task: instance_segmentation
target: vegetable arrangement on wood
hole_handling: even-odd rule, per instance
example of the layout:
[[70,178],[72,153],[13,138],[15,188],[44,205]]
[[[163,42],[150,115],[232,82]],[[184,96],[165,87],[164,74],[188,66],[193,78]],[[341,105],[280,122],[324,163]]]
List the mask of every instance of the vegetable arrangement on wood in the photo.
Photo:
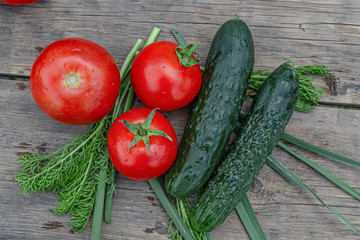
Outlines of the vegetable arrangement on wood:
[[193,209],[191,219],[192,224],[195,229],[202,232],[209,232],[224,221],[227,216],[233,211],[254,180],[283,133],[286,126],[292,115],[295,108],[299,87],[299,83],[296,77],[292,63],[286,62],[269,75],[263,84],[254,100],[252,107],[239,135],[234,141],[213,175],[198,198]]
[[[100,239],[102,221],[111,222],[111,203],[114,191],[114,180],[116,171],[131,179],[148,181],[171,219],[170,224],[172,239],[210,239],[210,232],[223,222],[232,211],[236,210],[252,239],[266,239],[246,196],[246,192],[264,164],[267,164],[280,174],[311,193],[353,231],[358,233],[353,225],[319,198],[316,193],[294,176],[270,154],[276,145],[312,164],[278,140],[281,139],[354,165],[359,165],[358,162],[312,146],[283,132],[294,110],[307,112],[312,110],[324,93],[321,89],[313,86],[310,78],[304,76],[308,74],[326,75],[329,71],[323,66],[294,67],[292,62],[285,62],[273,72],[254,71],[254,46],[251,31],[244,21],[236,16],[221,26],[214,37],[206,60],[205,71],[201,74],[198,56],[195,52],[198,43],[189,46],[180,32],[172,30],[179,44],[155,40],[160,30],[155,27],[141,50],[142,40],[138,40],[129,54],[119,72],[113,59],[101,46],[86,40],[78,39],[61,40],[52,44],[42,52],[36,60],[30,78],[31,91],[36,102],[42,110],[55,120],[70,124],[83,124],[92,123],[88,131],[61,149],[47,156],[25,155],[18,158],[22,169],[14,177],[24,193],[52,191],[58,196],[60,203],[53,213],[60,214],[70,213],[74,230],[82,232],[93,214],[92,239]],[[160,112],[180,109],[195,100],[178,149],[177,136],[171,124]],[[311,165],[355,197],[360,194],[318,166]],[[130,109],[135,93],[146,107]],[[244,100],[252,100],[252,107],[248,114],[241,112]],[[165,176],[166,193],[157,178],[167,172]],[[228,150],[229,138],[235,131],[237,136]],[[186,198],[196,195],[194,206]],[[55,60],[54,52],[61,53]]]
[[203,84],[184,131],[179,147],[179,151],[176,161],[170,171],[166,176],[166,187],[169,193],[178,198],[189,197],[201,188],[208,180],[211,174],[219,162],[223,154],[239,116],[240,110],[245,96],[245,92],[249,83],[254,63],[254,48],[252,36],[250,31],[246,24],[240,19],[232,19],[224,24],[217,32],[212,42],[206,62],[203,78]]

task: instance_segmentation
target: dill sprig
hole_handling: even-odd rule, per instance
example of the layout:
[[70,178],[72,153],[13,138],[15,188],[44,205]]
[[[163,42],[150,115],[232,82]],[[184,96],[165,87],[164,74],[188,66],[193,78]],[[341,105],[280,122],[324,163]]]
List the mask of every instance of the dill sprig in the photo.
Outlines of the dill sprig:
[[96,185],[100,179],[95,176],[101,165],[108,160],[103,161],[103,157],[106,153],[106,140],[103,140],[106,136],[105,124],[108,119],[104,119],[91,125],[88,131],[75,139],[69,144],[57,151],[41,158],[38,154],[19,156],[19,162],[22,169],[14,177],[21,188],[21,193],[43,192],[50,191],[55,193],[60,203],[53,212],[55,214],[62,214],[69,213],[73,216],[70,219],[73,225],[73,229],[80,232],[84,230],[93,209],[94,203],[94,195],[96,191]]
[[[207,233],[205,233],[199,232],[192,228],[190,221],[190,218],[189,218],[191,210],[191,206],[188,200],[185,198],[182,199],[176,198],[176,208],[179,214],[184,221],[185,223],[188,227],[195,240],[208,240]],[[168,227],[169,238],[173,240],[186,240],[183,236],[173,223],[174,222],[170,219],[169,218],[168,223],[169,229]]]
[[[296,105],[296,110],[302,112],[309,112],[313,110],[325,93],[326,92],[319,87],[314,85],[313,84],[314,79],[306,76],[311,75],[315,76],[316,75],[325,76],[329,74],[329,71],[326,66],[318,65],[320,66],[300,66],[295,68],[295,73],[299,80],[300,86],[298,99]],[[253,98],[256,94],[256,93],[260,88],[264,81],[272,72],[265,72],[258,70],[253,72],[251,78],[249,86],[245,97],[249,100]]]

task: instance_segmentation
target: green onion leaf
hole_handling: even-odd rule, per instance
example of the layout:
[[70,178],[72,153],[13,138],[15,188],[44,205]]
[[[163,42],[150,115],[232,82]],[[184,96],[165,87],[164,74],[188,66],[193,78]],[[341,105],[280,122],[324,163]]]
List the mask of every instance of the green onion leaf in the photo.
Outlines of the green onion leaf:
[[332,152],[322,148],[316,146],[297,138],[289,134],[285,133],[281,136],[281,139],[298,146],[321,155],[335,159],[346,163],[351,164],[358,166],[360,166],[360,162],[351,159]]
[[195,239],[188,227],[185,223],[184,221],[179,214],[172,202],[171,202],[157,179],[150,179],[152,180],[148,180],[149,184],[150,184],[162,205],[169,216],[175,225],[178,230],[179,230],[181,234],[185,239],[186,240],[195,240]]
[[271,156],[266,160],[266,164],[269,166],[279,174],[291,182],[292,182],[310,193],[324,206],[327,208],[334,214],[347,226],[354,232],[357,234],[359,234],[358,230],[345,218],[339,213],[324,202],[322,200],[314,191],[303,182],[299,179],[293,174],[284,166],[276,159]]
[[335,176],[333,174],[319,166],[319,165],[313,162],[309,159],[302,155],[298,153],[294,150],[284,144],[280,142],[277,145],[284,150],[297,158],[307,164],[321,174],[338,186],[352,196],[357,199],[360,200],[360,193],[358,192],[343,181]]
[[[192,234],[196,240],[210,240],[211,238],[211,233],[207,233],[199,232],[192,228],[190,221],[190,218],[191,206],[189,202],[186,198],[176,198],[176,207],[180,217],[182,218]],[[175,225],[175,231],[172,231],[173,223],[173,222],[170,218],[168,222],[169,227],[169,231],[168,231],[170,235],[169,238],[173,240],[184,240],[184,238],[176,227]]]
[[[133,60],[141,47],[143,42],[140,38],[137,41],[126,58],[120,70],[120,74],[122,82],[120,89],[120,94],[114,106],[112,114],[111,123],[115,120],[120,113],[121,110],[122,114],[130,109],[135,95],[134,91],[131,86],[130,77],[129,73],[132,65]],[[111,222],[111,215],[112,197],[115,192],[115,176],[116,170],[110,160],[107,161],[111,164],[108,170],[108,174],[110,179],[110,183],[106,187],[105,209],[104,220],[107,224]],[[154,42],[160,32],[160,28],[154,27],[148,37],[145,43],[144,47],[145,47]],[[123,106],[123,101],[126,97],[125,103]]]
[[266,239],[266,237],[263,231],[254,211],[246,194],[245,193],[241,200],[241,202],[236,205],[236,211],[238,214],[248,233],[251,238],[252,239],[256,239],[261,240]]

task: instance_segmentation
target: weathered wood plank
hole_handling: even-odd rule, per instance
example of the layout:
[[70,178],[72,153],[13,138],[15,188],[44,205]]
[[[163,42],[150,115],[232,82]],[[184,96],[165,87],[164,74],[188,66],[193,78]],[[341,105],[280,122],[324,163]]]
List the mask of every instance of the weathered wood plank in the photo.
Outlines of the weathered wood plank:
[[[105,47],[114,57],[119,64],[123,61],[127,53],[137,38],[145,38],[155,25],[163,29],[158,40],[174,40],[170,33],[170,28],[175,27],[184,32],[191,43],[198,39],[201,43],[198,50],[204,62],[213,35],[221,24],[236,14],[248,23],[253,33],[256,50],[256,69],[272,70],[286,60],[292,60],[298,65],[327,65],[336,77],[336,96],[329,95],[324,98],[325,102],[360,104],[360,88],[356,76],[360,75],[360,65],[358,60],[360,49],[358,38],[360,31],[360,4],[354,0],[345,2],[336,0],[324,1],[302,1],[298,0],[286,1],[242,1],[228,0],[219,2],[214,0],[200,1],[189,0],[185,1],[171,1],[159,0],[150,2],[142,0],[135,1],[73,0],[52,1],[42,0],[35,4],[19,7],[0,5],[0,56],[0,73],[11,74],[29,75],[34,60],[41,49],[58,39],[69,37],[80,37],[92,40]],[[326,87],[325,83],[320,79],[316,84]]]
[[[27,152],[45,154],[56,150],[86,130],[88,126],[69,126],[52,121],[38,108],[32,99],[28,83],[8,80],[0,80],[0,131],[1,135],[0,140],[0,238],[9,239],[77,239],[90,239],[91,223],[83,234],[73,233],[67,216],[55,216],[51,212],[57,205],[57,199],[51,194],[32,194],[25,196],[20,194],[17,183],[11,178],[19,169],[16,162],[18,156]],[[250,200],[268,239],[354,239],[357,237],[314,198],[305,191],[288,182],[265,166],[254,185],[248,193]],[[112,224],[103,224],[102,239],[167,239],[167,216],[147,182],[132,181],[117,174],[117,194],[113,199]],[[306,114],[296,112],[287,128],[287,132],[312,143],[352,158],[359,160],[358,150],[360,145],[360,111],[318,107],[313,112]],[[352,198],[317,174],[311,169],[278,149],[273,153],[281,162],[318,193],[320,197],[351,221],[359,230],[360,226],[360,202]],[[360,192],[360,177],[358,168],[334,161],[305,151],[299,151],[343,179]],[[247,239],[248,237],[236,214],[232,213],[225,222],[213,232],[213,239]],[[180,139],[187,117],[188,107],[180,110],[164,113],[173,125]],[[136,106],[142,105],[137,101]]]
[[[317,2],[296,0],[284,1],[240,1],[232,0],[219,1],[171,1],[159,0],[150,2],[142,0],[133,1],[97,0],[40,0],[37,4],[20,7],[16,7],[0,4],[0,76],[28,76],[33,62],[40,51],[49,44],[59,39],[69,37],[80,37],[92,40],[105,47],[120,65],[137,38],[145,39],[154,25],[162,28],[158,40],[174,40],[169,31],[173,26],[186,33],[189,42],[200,41],[199,53],[204,61],[212,38],[219,26],[236,13],[247,22],[253,33],[256,49],[256,69],[272,70],[284,61],[291,59],[298,65],[328,65],[335,77],[337,95],[329,95],[324,98],[325,103],[360,104],[360,85],[356,78],[360,73],[359,54],[360,46],[358,38],[360,31],[360,3],[353,1],[322,0]],[[55,122],[42,113],[31,98],[28,82],[0,80],[0,207],[0,239],[90,239],[91,223],[82,235],[73,232],[67,216],[55,216],[51,212],[57,205],[57,199],[51,194],[33,194],[26,196],[20,194],[17,183],[11,178],[19,169],[16,162],[19,155],[30,153],[46,154],[55,151],[86,130],[88,126],[70,126]],[[268,239],[357,239],[355,235],[315,199],[310,194],[288,182],[265,166],[248,195]],[[116,182],[118,195],[114,197],[112,224],[103,224],[102,239],[167,239],[167,216],[147,182],[136,182],[118,175]],[[295,113],[286,131],[293,135],[346,156],[359,160],[360,138],[360,111],[318,107],[311,114]],[[324,201],[332,206],[360,229],[360,202],[350,197],[307,166],[278,149],[273,153],[281,162],[314,189]],[[347,182],[360,192],[358,168],[297,149]],[[232,213],[226,221],[213,232],[213,239],[248,239],[247,235],[236,214]],[[180,140],[190,106],[176,111],[164,113],[174,126]],[[317,79],[316,84],[328,89],[323,79]]]

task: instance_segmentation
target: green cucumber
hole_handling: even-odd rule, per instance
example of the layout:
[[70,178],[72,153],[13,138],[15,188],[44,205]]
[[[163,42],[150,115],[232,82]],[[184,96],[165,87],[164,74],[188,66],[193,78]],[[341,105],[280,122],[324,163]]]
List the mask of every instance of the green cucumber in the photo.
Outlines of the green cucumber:
[[241,20],[237,17],[224,23],[219,29],[213,39],[206,62],[202,86],[185,128],[183,136],[180,142],[177,157],[173,165],[166,176],[165,180],[167,191],[173,196],[177,198],[187,197],[193,194],[201,188],[206,182],[217,165],[224,152],[225,147],[229,140],[231,134],[238,119],[240,109],[244,99],[245,92],[249,82],[254,63],[254,46],[251,33],[247,25]]
[[299,82],[295,74],[293,64],[289,61],[280,66],[266,79],[254,101],[247,118],[240,133],[231,145],[224,158],[200,194],[196,201],[190,217],[192,226],[197,230],[201,232],[207,232],[211,231],[225,220],[228,215],[233,211],[256,177],[282,134],[295,109],[299,88]]

